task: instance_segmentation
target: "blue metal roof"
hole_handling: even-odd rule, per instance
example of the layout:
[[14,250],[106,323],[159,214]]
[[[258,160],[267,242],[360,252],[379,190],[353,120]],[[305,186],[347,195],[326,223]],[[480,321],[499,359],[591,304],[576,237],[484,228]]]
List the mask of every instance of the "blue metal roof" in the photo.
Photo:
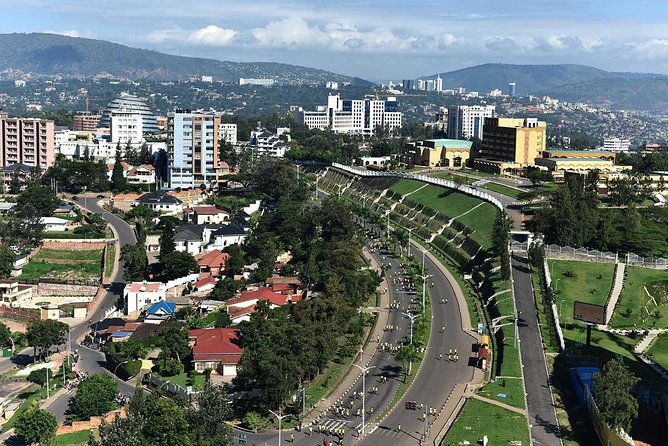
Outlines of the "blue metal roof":
[[174,313],[176,308],[176,304],[162,300],[155,303],[151,305],[148,309],[146,313],[148,315],[152,315],[157,314],[161,312],[165,314],[170,314]]

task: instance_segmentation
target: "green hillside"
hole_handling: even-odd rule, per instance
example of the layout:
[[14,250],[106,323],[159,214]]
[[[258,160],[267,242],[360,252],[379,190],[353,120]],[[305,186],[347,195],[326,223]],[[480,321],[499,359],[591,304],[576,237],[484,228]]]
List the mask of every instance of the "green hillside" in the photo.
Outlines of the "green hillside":
[[278,63],[256,62],[242,63],[171,55],[154,51],[134,48],[101,40],[68,37],[60,35],[43,33],[14,33],[12,34],[0,34],[0,71],[7,71],[11,74],[30,73],[42,75],[82,76],[86,77],[104,74],[130,79],[177,80],[204,75],[211,75],[216,80],[237,81],[239,77],[264,77],[273,78],[282,83],[322,83],[329,81],[349,82],[359,84],[371,84],[364,80],[316,69]]

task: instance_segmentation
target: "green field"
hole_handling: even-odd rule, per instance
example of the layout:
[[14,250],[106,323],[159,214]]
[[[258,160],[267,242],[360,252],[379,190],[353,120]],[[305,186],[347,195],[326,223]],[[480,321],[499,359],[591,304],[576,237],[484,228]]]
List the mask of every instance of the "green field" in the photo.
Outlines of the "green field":
[[[186,389],[188,385],[192,385],[194,390],[200,390],[204,389],[205,383],[205,376],[202,374],[194,373],[190,379],[186,372],[185,372],[178,375],[166,377],[160,377],[164,381],[168,381],[173,384],[177,385],[185,389]],[[157,377],[161,375],[156,374]],[[188,382],[191,381],[191,384]]]
[[475,445],[482,444],[483,435],[488,435],[489,445],[507,445],[517,441],[526,446],[530,444],[529,437],[528,423],[525,417],[517,413],[474,399],[468,399],[456,420],[442,441],[441,446]]
[[[624,285],[611,325],[618,328],[629,328],[633,327],[648,328],[668,328],[668,271],[628,266],[626,270],[626,277]],[[650,298],[647,292],[655,299]],[[659,313],[654,313],[658,309]]]
[[90,437],[91,431],[89,430],[82,431],[60,435],[56,437],[54,442],[54,446],[83,446],[87,445]]
[[[573,324],[573,305],[576,300],[598,305],[605,305],[612,286],[615,266],[611,263],[603,263],[555,260],[548,260],[548,265],[551,271],[552,285],[555,292],[555,297],[560,316],[561,324]],[[574,275],[569,278],[569,274]]]
[[20,279],[27,280],[37,280],[43,278],[70,279],[75,280],[86,280],[99,279],[101,272],[101,266],[100,262],[94,263],[68,264],[56,264],[45,262],[38,262],[30,261],[23,269]]
[[480,199],[451,189],[433,185],[429,185],[410,196],[411,199],[451,217],[455,217],[471,209],[481,203],[487,203]]
[[497,183],[493,183],[489,182],[491,183],[486,183],[479,187],[492,191],[497,192],[502,194],[516,199],[520,197],[522,194],[526,194],[526,191],[521,190],[501,184]]
[[668,371],[668,334],[662,333],[653,341],[650,347],[647,351],[647,355],[656,363],[661,366],[664,370]]
[[471,234],[471,238],[481,245],[483,248],[487,249],[492,247],[492,235],[494,227],[493,224],[496,218],[498,211],[496,207],[490,204],[485,204],[476,208],[470,212],[456,219],[469,227],[475,229],[475,233]]
[[426,183],[420,181],[403,179],[399,181],[393,185],[390,189],[391,190],[402,195],[405,195],[409,193],[413,192],[421,187],[423,187]]
[[114,270],[115,254],[116,249],[115,244],[112,244],[108,246],[107,250],[105,270],[105,277],[110,277]]
[[82,250],[63,250],[46,248],[42,248],[32,259],[38,261],[52,259],[77,260],[88,261],[101,261],[102,251],[101,249]]

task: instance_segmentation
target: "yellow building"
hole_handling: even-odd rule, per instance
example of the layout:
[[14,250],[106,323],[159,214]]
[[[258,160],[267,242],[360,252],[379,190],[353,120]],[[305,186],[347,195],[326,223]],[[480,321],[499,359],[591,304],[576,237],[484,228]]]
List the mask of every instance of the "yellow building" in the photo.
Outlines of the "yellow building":
[[464,140],[444,139],[432,139],[409,144],[407,152],[404,161],[410,165],[419,165],[431,167],[446,167],[454,169],[459,169],[466,164],[470,156],[472,142]]
[[502,166],[506,169],[518,169],[534,164],[535,159],[541,157],[546,147],[546,123],[535,118],[486,118],[483,129],[482,149],[479,157],[487,161],[480,167],[488,167],[494,165]]

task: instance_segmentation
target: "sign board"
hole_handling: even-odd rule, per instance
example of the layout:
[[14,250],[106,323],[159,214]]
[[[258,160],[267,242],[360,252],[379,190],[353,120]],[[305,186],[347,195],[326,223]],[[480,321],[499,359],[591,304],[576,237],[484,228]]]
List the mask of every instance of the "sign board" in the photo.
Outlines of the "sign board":
[[591,304],[578,301],[574,301],[574,307],[573,318],[585,322],[597,324],[606,324],[606,310],[605,306]]

